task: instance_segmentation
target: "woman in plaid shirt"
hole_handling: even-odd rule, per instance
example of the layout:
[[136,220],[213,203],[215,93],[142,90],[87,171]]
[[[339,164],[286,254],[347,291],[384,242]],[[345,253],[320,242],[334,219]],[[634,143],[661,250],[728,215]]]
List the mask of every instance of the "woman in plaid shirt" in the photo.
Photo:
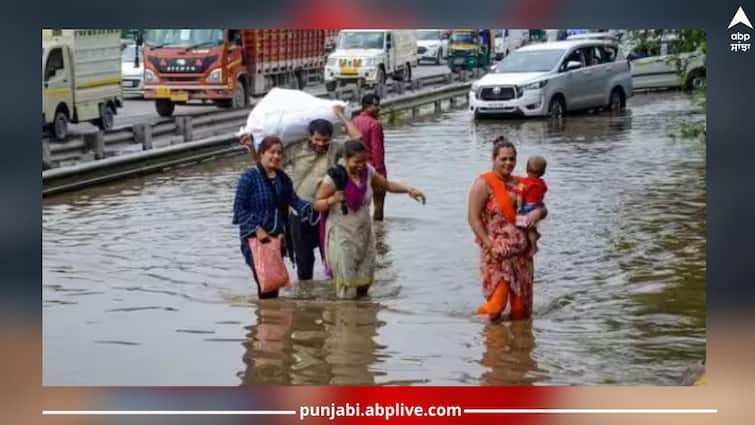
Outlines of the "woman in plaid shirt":
[[[317,224],[318,216],[313,212],[311,203],[299,199],[294,190],[292,182],[288,175],[280,169],[282,154],[282,142],[278,137],[268,136],[261,141],[257,148],[258,163],[244,171],[239,180],[234,203],[233,224],[239,225],[242,253],[253,274],[258,290],[259,298],[274,298],[278,296],[278,290],[261,293],[248,240],[256,237],[262,244],[270,240],[270,236],[286,235],[289,206],[297,211],[298,215],[313,224]],[[287,236],[281,256],[290,244]]]

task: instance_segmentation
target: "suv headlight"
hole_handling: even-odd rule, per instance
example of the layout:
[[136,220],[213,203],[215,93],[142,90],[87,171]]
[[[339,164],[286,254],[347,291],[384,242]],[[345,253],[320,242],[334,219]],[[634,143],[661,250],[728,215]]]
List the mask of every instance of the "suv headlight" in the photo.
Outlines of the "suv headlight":
[[542,80],[540,81],[539,81],[527,84],[520,87],[523,90],[534,90],[541,89],[546,86],[548,80]]
[[145,69],[144,74],[144,78],[145,82],[152,82],[157,81],[157,78],[153,71],[149,70],[150,69]]
[[211,82],[220,82],[222,79],[223,74],[222,73],[222,69],[219,68],[212,71],[207,78],[206,81]]

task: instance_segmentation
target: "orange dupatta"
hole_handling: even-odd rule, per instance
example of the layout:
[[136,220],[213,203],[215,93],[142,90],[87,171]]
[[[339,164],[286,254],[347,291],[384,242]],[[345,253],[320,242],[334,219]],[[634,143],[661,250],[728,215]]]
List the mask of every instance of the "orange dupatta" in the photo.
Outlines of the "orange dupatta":
[[516,221],[516,214],[514,208],[513,203],[503,182],[496,176],[494,172],[490,171],[485,173],[481,176],[487,183],[492,193],[494,198],[505,218],[510,224],[515,225]]

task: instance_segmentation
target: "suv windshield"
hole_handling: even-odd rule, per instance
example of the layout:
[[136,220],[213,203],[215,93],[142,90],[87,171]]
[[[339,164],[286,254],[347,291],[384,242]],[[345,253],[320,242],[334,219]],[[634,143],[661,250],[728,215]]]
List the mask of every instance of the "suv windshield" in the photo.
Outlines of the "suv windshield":
[[339,36],[337,48],[342,49],[383,49],[385,32],[380,31],[373,32],[341,32]]
[[440,41],[442,37],[440,31],[417,31],[416,35],[416,39],[418,40],[427,41]]
[[214,29],[170,29],[166,30],[147,30],[145,34],[145,44],[150,47],[178,47],[189,48],[210,47],[222,44],[224,41],[224,30]]
[[495,73],[535,72],[546,72],[554,69],[566,50],[557,50],[540,50],[518,51],[513,52],[503,60],[496,65]]

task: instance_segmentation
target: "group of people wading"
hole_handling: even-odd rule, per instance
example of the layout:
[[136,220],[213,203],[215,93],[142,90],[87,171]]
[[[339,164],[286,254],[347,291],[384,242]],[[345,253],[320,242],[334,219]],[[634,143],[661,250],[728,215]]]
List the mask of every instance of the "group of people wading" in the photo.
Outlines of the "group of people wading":
[[[233,223],[239,226],[242,253],[257,283],[259,299],[278,297],[278,290],[263,292],[258,279],[250,243],[253,238],[262,243],[278,236],[284,240],[281,256],[290,255],[300,281],[312,279],[316,253],[319,249],[326,272],[333,280],[339,298],[358,298],[366,295],[374,280],[377,252],[372,222],[383,220],[383,204],[386,193],[404,193],[424,204],[426,195],[409,185],[389,180],[384,159],[383,127],[379,121],[380,99],[376,94],[366,94],[362,100],[362,112],[352,120],[346,118],[343,107],[335,106],[333,111],[346,128],[348,141],[333,141],[334,126],[329,120],[315,119],[308,125],[308,142],[292,145],[284,151],[282,142],[277,136],[268,136],[257,142],[249,135],[241,136],[241,143],[251,151],[255,163],[241,174],[234,202]],[[534,226],[548,214],[541,199],[547,189],[541,177],[545,170],[545,160],[537,156],[528,161],[528,177],[512,176],[516,160],[516,148],[502,136],[493,143],[492,169],[475,180],[469,195],[469,221],[479,246],[483,293],[487,301],[477,312],[492,320],[499,318],[509,304],[511,319],[528,318],[532,311],[533,259],[539,234]]]

